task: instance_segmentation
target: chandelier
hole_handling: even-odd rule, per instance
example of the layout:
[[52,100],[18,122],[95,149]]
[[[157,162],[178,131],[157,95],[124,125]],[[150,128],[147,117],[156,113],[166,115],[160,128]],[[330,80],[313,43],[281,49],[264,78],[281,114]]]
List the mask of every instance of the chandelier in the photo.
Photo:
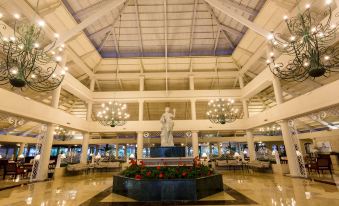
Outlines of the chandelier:
[[72,139],[74,135],[73,132],[70,131],[64,128],[57,126],[54,131],[54,138],[57,140],[66,141]]
[[263,127],[259,128],[257,132],[255,132],[259,135],[268,136],[276,136],[281,135],[281,129],[279,125],[273,125],[271,126]]
[[111,101],[107,104],[103,103],[101,106],[101,110],[97,113],[97,119],[102,125],[107,126],[113,127],[120,126],[126,124],[126,120],[131,116],[127,113],[127,105],[116,101],[111,102]]
[[[275,55],[273,51],[270,52],[267,64],[274,75],[281,79],[289,81],[303,81],[309,78],[315,78],[328,75],[332,71],[338,71],[336,67],[339,66],[339,50],[337,46],[330,46],[335,42],[336,33],[338,28],[336,24],[331,23],[332,13],[331,5],[332,0],[326,0],[326,10],[325,15],[328,15],[328,19],[323,23],[316,20],[315,15],[310,10],[310,4],[306,4],[304,13],[300,12],[297,16],[290,18],[283,16],[289,32],[289,36],[271,33],[268,38],[272,44],[273,48],[282,53],[292,56],[294,57],[286,64],[276,61]],[[285,42],[284,37],[289,38]]]
[[208,103],[208,110],[206,114],[211,122],[217,124],[224,124],[234,122],[239,116],[238,109],[233,108],[234,100],[230,99],[226,100],[222,98],[219,98],[214,100],[210,100]]
[[[61,83],[68,68],[58,69],[58,63],[62,61],[61,55],[64,48],[64,44],[54,50],[51,49],[55,47],[56,39],[60,36],[57,34],[54,35],[55,39],[49,48],[43,47],[40,42],[42,42],[45,38],[43,30],[45,23],[43,20],[38,21],[36,25],[34,24],[19,22],[20,18],[21,18],[19,14],[14,14],[14,25],[12,26],[13,30],[8,32],[0,33],[0,47],[3,58],[0,59],[0,85],[10,84],[14,88],[18,88],[22,89],[26,87],[39,92],[47,91],[51,91],[57,88]],[[2,24],[1,27],[6,31],[6,25]],[[0,18],[3,16],[1,13]]]

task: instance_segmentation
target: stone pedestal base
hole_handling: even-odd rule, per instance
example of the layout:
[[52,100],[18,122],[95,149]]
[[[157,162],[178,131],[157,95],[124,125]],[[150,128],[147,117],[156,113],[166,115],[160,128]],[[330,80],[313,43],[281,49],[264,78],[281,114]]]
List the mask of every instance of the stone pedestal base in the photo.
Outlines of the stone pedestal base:
[[151,147],[150,150],[150,156],[151,158],[166,157],[185,157],[185,147]]
[[277,174],[281,174],[282,175],[287,174],[289,173],[289,169],[288,164],[272,164],[272,167],[273,173]]

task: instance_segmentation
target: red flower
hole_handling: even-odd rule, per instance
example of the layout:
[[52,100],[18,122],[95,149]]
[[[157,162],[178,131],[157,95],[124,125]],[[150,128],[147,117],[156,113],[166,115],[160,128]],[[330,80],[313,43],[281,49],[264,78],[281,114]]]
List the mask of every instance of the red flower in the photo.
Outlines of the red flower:
[[152,173],[153,172],[149,171],[146,173],[146,176],[150,177]]
[[160,170],[162,168],[159,166],[157,166],[157,170]]
[[187,176],[187,172],[185,171],[183,172],[182,173],[183,178],[184,177]]
[[140,163],[143,167],[145,165],[143,160],[141,160]]
[[132,158],[129,163],[129,164],[133,165],[137,165],[137,161],[133,160]]
[[162,174],[161,172],[159,175],[159,178],[163,178],[164,176],[163,172]]
[[178,166],[182,166],[183,164],[182,160],[181,162],[180,160],[178,163]]
[[136,175],[135,176],[136,181],[137,180],[141,180],[142,178],[142,176],[138,174]]

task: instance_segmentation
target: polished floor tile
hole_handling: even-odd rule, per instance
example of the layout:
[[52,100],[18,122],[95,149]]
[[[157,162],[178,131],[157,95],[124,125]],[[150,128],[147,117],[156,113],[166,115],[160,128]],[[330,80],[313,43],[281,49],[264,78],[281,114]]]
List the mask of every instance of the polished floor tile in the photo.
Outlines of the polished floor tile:
[[[336,186],[303,179],[286,177],[280,175],[256,173],[252,174],[236,172],[223,172],[223,182],[226,187],[225,191],[200,200],[197,204],[202,205],[208,204],[213,205],[231,204],[236,205],[267,205],[292,206],[299,205],[303,206],[328,205],[339,205],[339,188]],[[89,205],[141,205],[131,199],[111,193],[112,181],[112,173],[104,173],[100,174],[95,174],[61,178],[51,181],[32,184],[6,190],[0,191],[0,206],[23,206],[27,205],[42,206],[66,206]],[[241,203],[239,200],[248,198],[248,201]],[[101,204],[95,204],[96,199]]]

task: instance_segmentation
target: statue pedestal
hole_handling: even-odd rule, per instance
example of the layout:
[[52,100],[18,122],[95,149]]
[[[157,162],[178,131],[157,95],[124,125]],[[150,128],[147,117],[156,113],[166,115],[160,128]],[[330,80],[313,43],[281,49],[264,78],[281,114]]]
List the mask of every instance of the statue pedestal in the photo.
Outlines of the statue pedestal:
[[193,164],[193,157],[169,157],[165,158],[145,158],[141,159],[147,167],[152,167],[160,165],[163,166],[163,165],[170,166],[176,166],[181,165],[192,166]]
[[185,147],[177,147],[173,146],[175,147],[151,147],[150,150],[150,157],[153,158],[158,158],[175,157],[185,157]]

